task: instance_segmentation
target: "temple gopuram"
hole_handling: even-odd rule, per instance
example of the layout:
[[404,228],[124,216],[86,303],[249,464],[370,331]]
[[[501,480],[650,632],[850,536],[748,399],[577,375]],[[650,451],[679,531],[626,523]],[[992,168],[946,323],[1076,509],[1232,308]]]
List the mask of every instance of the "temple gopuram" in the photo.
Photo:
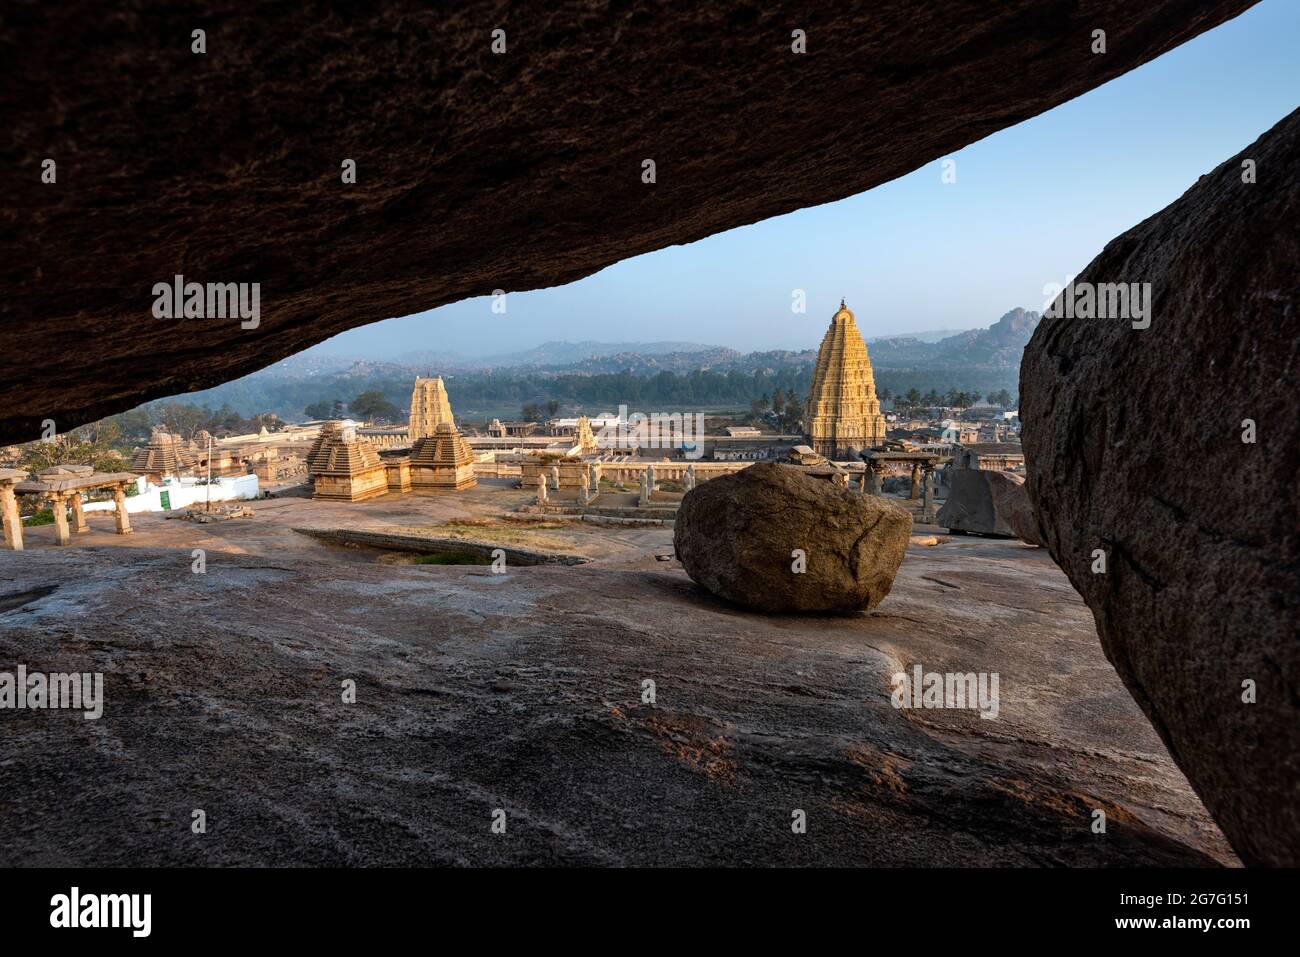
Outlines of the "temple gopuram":
[[445,423],[454,426],[454,422],[447,392],[442,377],[432,378],[417,377],[412,393],[407,440],[414,444],[419,439],[434,436],[439,426]]
[[807,405],[808,443],[815,452],[830,459],[856,458],[860,451],[885,442],[885,425],[876,393],[873,372],[866,345],[856,323],[854,315],[842,301],[820,346]]

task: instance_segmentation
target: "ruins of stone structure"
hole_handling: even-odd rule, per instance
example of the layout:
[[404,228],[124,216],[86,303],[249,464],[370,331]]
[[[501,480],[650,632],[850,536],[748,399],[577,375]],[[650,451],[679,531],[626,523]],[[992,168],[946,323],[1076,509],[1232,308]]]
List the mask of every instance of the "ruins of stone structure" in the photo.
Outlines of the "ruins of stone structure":
[[[84,496],[96,489],[110,489],[113,495],[116,533],[124,535],[132,531],[126,507],[126,488],[137,481],[138,476],[131,473],[98,473],[91,466],[67,465],[40,470],[33,478],[15,481],[12,472],[8,481],[0,474],[0,497],[3,501],[6,541],[10,548],[22,550],[21,520],[11,526],[10,517],[18,518],[18,511],[13,499],[14,492],[40,495],[50,499],[56,534],[56,545],[65,546],[71,544],[71,534],[90,531],[84,508]],[[72,511],[73,524],[70,529],[68,520],[68,508]]]
[[357,434],[355,426],[351,423],[332,421],[322,428],[317,441],[308,457],[308,471],[314,482],[313,498],[357,502],[381,495],[388,491],[387,469],[378,452],[370,442]]
[[411,464],[410,456],[405,454],[381,453],[387,474],[387,483],[389,491],[402,492],[408,492],[412,489]]
[[873,373],[866,345],[856,325],[855,317],[842,301],[821,343],[807,406],[807,423],[809,443],[814,451],[829,458],[856,457],[855,451],[885,442],[885,425],[876,393]]
[[251,458],[252,471],[262,484],[271,485],[287,483],[307,475],[308,470],[307,461],[294,455],[284,455],[271,450],[266,450],[254,454]]
[[441,424],[448,424],[454,428],[454,420],[443,378],[439,376],[433,378],[417,377],[413,388],[407,438],[413,444],[420,439],[434,436]]
[[15,493],[15,484],[28,478],[28,473],[24,470],[18,469],[0,468],[0,520],[3,524],[5,547],[15,550],[23,549],[22,521]]
[[133,456],[131,466],[132,471],[145,477],[151,484],[162,485],[165,477],[178,477],[192,465],[193,457],[179,436],[169,433],[162,429],[153,429],[147,446],[136,450]]
[[451,422],[444,421],[438,424],[432,435],[417,439],[412,448],[410,459],[410,482],[412,487],[448,491],[457,491],[473,487],[477,484],[473,466],[474,462],[473,452],[462,435]]

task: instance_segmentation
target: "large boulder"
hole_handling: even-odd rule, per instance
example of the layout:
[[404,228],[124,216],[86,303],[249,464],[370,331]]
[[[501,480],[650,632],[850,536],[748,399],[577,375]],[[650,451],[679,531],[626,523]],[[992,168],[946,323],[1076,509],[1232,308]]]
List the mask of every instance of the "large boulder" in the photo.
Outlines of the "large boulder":
[[1020,540],[1032,545],[1041,547],[1046,544],[1037,525],[1037,520],[1022,477],[1015,476],[1019,482],[1009,487],[999,502],[999,507],[1005,519],[1006,523]]
[[[714,594],[747,607],[770,612],[845,610],[870,610],[888,594],[907,547],[911,529],[911,514],[902,506],[816,478],[800,467],[768,461],[704,483],[684,496],[675,522],[675,552],[691,578]],[[797,551],[804,552],[803,571],[796,571],[800,563]]]
[[1006,472],[980,469],[950,469],[951,487],[945,502],[937,517],[937,524],[953,531],[1012,538],[1020,536],[1008,520],[1009,513],[1016,508],[1016,499],[1023,496],[1023,477]]
[[1196,183],[1179,200],[1110,243],[1075,281],[1080,294],[1100,283],[1151,283],[1151,310],[1146,318],[1044,318],[1024,353],[1020,386],[1027,485],[1047,547],[1092,609],[1107,656],[1244,862],[1300,867],[1300,441],[1295,389],[1300,369],[1300,229],[1300,110]]

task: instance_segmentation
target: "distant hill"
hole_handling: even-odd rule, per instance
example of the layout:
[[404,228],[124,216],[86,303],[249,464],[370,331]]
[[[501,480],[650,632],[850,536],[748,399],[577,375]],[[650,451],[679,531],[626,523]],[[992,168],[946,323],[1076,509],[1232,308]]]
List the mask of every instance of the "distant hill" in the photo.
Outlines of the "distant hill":
[[[609,343],[585,342],[547,342],[533,349],[481,358],[418,351],[388,361],[354,357],[298,355],[225,385],[184,397],[188,401],[218,407],[227,404],[244,416],[272,410],[289,419],[301,417],[304,406],[322,400],[349,401],[364,390],[377,390],[401,409],[409,402],[411,384],[416,375],[445,375],[454,405],[460,397],[481,408],[497,401],[504,407],[555,397],[569,402],[582,398],[608,405],[625,396],[630,401],[641,399],[639,383],[689,376],[697,382],[682,393],[700,401],[747,401],[776,387],[803,392],[816,360],[818,341],[803,350],[774,350],[744,353],[729,348],[689,342]],[[991,392],[1000,389],[1017,392],[1021,354],[1039,320],[1039,314],[1016,307],[987,328],[962,331],[931,342],[932,333],[867,340],[878,388],[899,395],[911,388]],[[666,381],[651,394],[678,394]]]
[[664,341],[641,343],[611,343],[591,341],[572,342],[562,341],[551,341],[527,350],[473,359],[479,368],[493,368],[527,366],[542,368],[574,365],[589,360],[623,354],[654,356],[675,353],[702,353],[719,347],[690,342]]

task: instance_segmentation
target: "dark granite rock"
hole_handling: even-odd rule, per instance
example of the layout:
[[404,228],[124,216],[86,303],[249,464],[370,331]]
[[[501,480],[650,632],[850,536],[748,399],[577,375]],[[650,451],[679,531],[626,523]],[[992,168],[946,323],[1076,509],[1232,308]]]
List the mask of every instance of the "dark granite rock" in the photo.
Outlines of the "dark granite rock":
[[[1150,328],[1135,328],[1129,319],[1043,319],[1024,355],[1020,391],[1029,491],[1048,549],[1094,612],[1104,651],[1239,854],[1249,864],[1300,866],[1300,453],[1296,384],[1300,379],[1300,313],[1297,308],[1300,247],[1300,111],[1195,183],[1179,200],[1108,244],[1075,282],[1152,283]],[[1253,161],[1257,182],[1243,182],[1243,162]],[[1097,549],[1106,556],[1106,573],[1093,572]],[[1248,419],[1256,423],[1255,441],[1243,441]],[[1253,684],[1254,704],[1242,699]]]
[[[911,530],[911,513],[897,504],[819,479],[800,467],[776,463],[761,463],[702,484],[683,498],[674,527],[675,552],[690,578],[713,593],[747,607],[774,612],[872,609],[887,595],[904,556]],[[803,571],[796,571],[796,549],[804,553]]]
[[[309,5],[169,4],[147,0],[90,12],[75,4],[23,3],[0,20],[0,150],[11,173],[0,201],[0,335],[0,444],[36,438],[48,417],[62,430],[153,398],[188,392],[236,378],[353,327],[471,297],[564,284],[625,258],[864,191],[1103,84],[1248,8],[1251,0],[1058,3],[1010,0],[993,5],[924,0],[828,5],[812,14],[795,4],[674,5],[670,11],[624,2],[566,5],[471,2],[427,8],[402,0],[368,3],[363,15]],[[191,282],[259,282],[261,314],[256,330],[229,319],[154,319],[152,287],[179,274]],[[1108,53],[1091,53],[1091,30],[1108,30]],[[807,53],[791,52],[793,29],[807,31]],[[491,30],[506,29],[506,53],[493,54]],[[206,29],[206,53],[192,53],[191,33]],[[44,159],[57,162],[56,183],[41,182]],[[356,161],[356,183],[341,182],[345,159]],[[641,181],[645,159],[656,162],[656,183]]]
[[1016,507],[1016,499],[1023,495],[1023,477],[1006,472],[987,469],[950,469],[951,489],[937,517],[937,523],[952,531],[1001,537],[1020,537],[1009,521],[1010,512]]

